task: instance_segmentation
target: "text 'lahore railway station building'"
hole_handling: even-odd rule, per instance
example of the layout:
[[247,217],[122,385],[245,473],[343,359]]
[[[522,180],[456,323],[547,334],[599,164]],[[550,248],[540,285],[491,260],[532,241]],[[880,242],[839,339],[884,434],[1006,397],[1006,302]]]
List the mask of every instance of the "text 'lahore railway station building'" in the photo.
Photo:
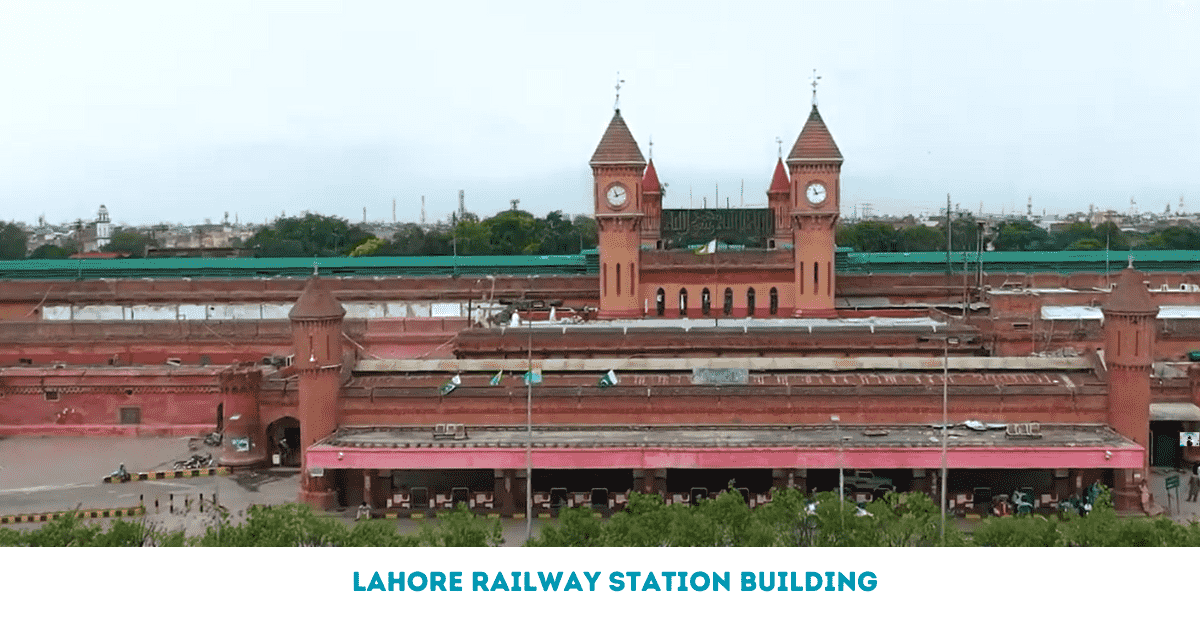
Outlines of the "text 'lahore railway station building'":
[[[753,505],[768,499],[773,486],[829,491],[844,467],[852,490],[864,499],[885,486],[935,492],[942,463],[941,423],[948,416],[949,499],[958,507],[1026,487],[1047,507],[1099,479],[1115,487],[1119,508],[1140,510],[1149,468],[1200,462],[1200,449],[1178,444],[1178,432],[1200,430],[1200,373],[1185,361],[1200,345],[1200,280],[1187,262],[1161,264],[1150,276],[1130,266],[1117,272],[944,274],[940,267],[902,274],[848,272],[833,239],[839,215],[841,154],[815,105],[789,154],[775,164],[765,208],[665,209],[659,178],[617,110],[592,157],[599,252],[583,271],[555,274],[530,259],[356,260],[352,275],[332,259],[322,276],[218,278],[187,261],[77,262],[73,276],[38,276],[38,266],[0,268],[14,277],[0,282],[0,435],[47,434],[130,435],[225,432],[221,463],[239,468],[277,464],[301,469],[301,500],[322,508],[360,503],[412,513],[465,501],[477,510],[512,514],[524,511],[526,466],[532,466],[533,501],[540,513],[562,503],[620,508],[630,491],[659,492],[672,501],[689,501],[735,484]],[[206,268],[267,268],[267,260],[219,260]],[[137,267],[145,275],[130,279],[114,271]],[[532,394],[524,382],[532,366]]]

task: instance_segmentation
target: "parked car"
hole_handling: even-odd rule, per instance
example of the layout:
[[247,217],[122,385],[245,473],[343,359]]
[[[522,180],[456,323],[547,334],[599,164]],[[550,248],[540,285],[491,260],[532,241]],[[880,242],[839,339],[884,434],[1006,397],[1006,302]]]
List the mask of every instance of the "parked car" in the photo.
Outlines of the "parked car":
[[891,479],[874,475],[872,471],[850,470],[845,473],[844,480],[847,494],[851,495],[857,492],[869,492],[877,495],[895,491],[895,486]]

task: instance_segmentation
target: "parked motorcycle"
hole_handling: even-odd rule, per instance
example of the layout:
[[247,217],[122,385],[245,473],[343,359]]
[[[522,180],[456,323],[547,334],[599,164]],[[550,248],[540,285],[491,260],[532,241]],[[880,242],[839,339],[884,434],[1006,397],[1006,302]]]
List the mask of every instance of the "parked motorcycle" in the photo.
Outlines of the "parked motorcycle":
[[174,464],[174,470],[196,469],[205,468],[213,465],[213,457],[211,453],[209,454],[193,454],[188,460],[180,461],[176,461]]

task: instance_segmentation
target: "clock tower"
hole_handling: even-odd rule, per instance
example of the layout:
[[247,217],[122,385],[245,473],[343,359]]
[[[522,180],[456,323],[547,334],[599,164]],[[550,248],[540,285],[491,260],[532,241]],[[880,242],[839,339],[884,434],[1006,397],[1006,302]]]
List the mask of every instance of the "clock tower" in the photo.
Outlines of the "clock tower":
[[594,212],[598,229],[600,272],[600,317],[605,318],[623,318],[640,316],[643,312],[639,297],[638,265],[640,249],[643,195],[642,182],[647,163],[618,109],[613,117],[590,161],[594,178]]
[[840,169],[843,159],[814,102],[809,117],[786,160],[790,175],[791,219],[794,249],[795,315],[799,317],[835,317],[836,313],[834,305],[836,273],[834,267],[836,226],[840,215]]

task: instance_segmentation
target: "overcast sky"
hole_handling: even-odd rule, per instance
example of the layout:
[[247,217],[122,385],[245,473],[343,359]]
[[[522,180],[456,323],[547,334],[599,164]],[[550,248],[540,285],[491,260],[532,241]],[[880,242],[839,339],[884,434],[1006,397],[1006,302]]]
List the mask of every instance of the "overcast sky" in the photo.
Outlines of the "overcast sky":
[[944,204],[947,192],[966,209],[1024,211],[1027,197],[1052,213],[1099,207],[1160,212],[1185,198],[1188,211],[1200,211],[1200,1],[1051,3],[1035,2],[780,2],[416,3],[78,2],[0,0],[0,219],[59,222],[90,217],[104,203],[117,223],[221,221],[224,212],[250,223],[309,210],[353,219],[390,220],[394,197],[399,220],[417,220],[423,194],[430,222],[448,216],[464,188],[467,210],[486,216],[506,208],[510,198],[534,213],[592,211],[589,158],[611,117],[618,70],[622,79],[621,111],[645,154],[653,136],[655,167],[668,186],[667,207],[714,201],[764,205],[780,137],[788,151],[811,108],[810,76],[817,68],[819,109],[844,155],[842,214],[867,201],[882,213],[921,213]]

